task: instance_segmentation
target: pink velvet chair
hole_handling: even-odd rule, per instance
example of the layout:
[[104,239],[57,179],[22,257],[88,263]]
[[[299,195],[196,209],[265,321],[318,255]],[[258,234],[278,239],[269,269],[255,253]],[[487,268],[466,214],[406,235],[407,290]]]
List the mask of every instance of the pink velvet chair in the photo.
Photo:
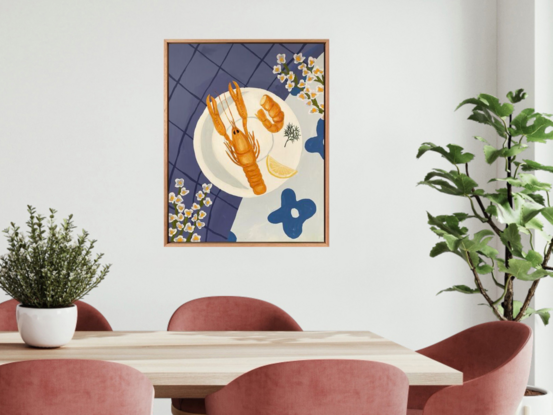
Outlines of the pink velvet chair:
[[[226,296],[209,297],[193,300],[182,305],[175,311],[169,322],[168,331],[301,331],[301,328],[296,321],[284,311],[276,306],[267,302],[253,298]],[[206,414],[205,403],[203,399],[172,399],[172,411],[173,415],[194,414]]]
[[[94,307],[82,301],[76,301],[75,303],[78,309],[77,331],[112,331],[112,328],[106,318]],[[18,331],[15,310],[19,302],[13,299],[0,303],[0,331]]]
[[344,414],[367,415],[406,415],[409,382],[405,373],[393,366],[377,362],[353,360],[307,360],[274,364],[255,369],[239,377],[219,391],[209,395],[206,399],[207,414],[214,415],[330,415]]
[[76,415],[80,414],[93,415],[152,415],[154,389],[148,378],[136,369],[117,363],[88,360],[59,360],[40,360],[19,362],[0,365],[0,415]]
[[473,327],[432,346],[417,352],[463,372],[464,378],[463,385],[436,387],[412,386],[409,392],[408,415],[509,415],[514,414],[524,394],[530,371],[532,351],[532,330],[522,323],[510,322],[490,322]]

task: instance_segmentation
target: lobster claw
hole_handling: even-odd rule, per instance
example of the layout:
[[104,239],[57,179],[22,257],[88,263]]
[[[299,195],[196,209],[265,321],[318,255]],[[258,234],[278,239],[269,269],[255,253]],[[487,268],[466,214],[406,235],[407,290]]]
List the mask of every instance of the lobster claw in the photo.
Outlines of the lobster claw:
[[[240,117],[244,120],[248,118],[246,107],[242,97],[241,90],[239,86],[236,81],[231,82],[229,85],[229,92],[232,98],[236,105],[238,113],[239,113]],[[235,88],[234,90],[232,84],[233,83]]]
[[207,108],[212,119],[215,128],[220,135],[226,137],[226,129],[220,117],[218,109],[216,100],[208,94],[206,101]]

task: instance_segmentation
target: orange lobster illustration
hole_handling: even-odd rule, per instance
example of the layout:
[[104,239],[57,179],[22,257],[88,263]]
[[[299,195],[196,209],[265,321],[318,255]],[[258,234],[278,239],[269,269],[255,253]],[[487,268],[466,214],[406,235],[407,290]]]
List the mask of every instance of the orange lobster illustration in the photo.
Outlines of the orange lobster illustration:
[[[261,195],[265,193],[267,189],[261,172],[257,163],[257,159],[260,153],[260,148],[258,140],[254,137],[254,132],[249,132],[247,126],[247,120],[248,116],[245,104],[243,100],[240,88],[236,82],[233,82],[235,90],[229,82],[229,93],[236,105],[238,113],[242,120],[243,131],[238,128],[227,101],[227,108],[231,118],[228,117],[221,98],[219,97],[220,102],[226,117],[231,125],[232,134],[232,138],[228,136],[225,126],[219,114],[216,100],[210,95],[207,96],[206,102],[208,110],[216,130],[224,139],[228,157],[237,165],[242,168],[250,186],[255,195]],[[279,116],[281,112],[278,104],[274,103],[278,108]],[[262,99],[271,98],[265,95]],[[281,114],[282,120],[284,119],[284,114]],[[265,123],[265,127],[272,132]]]

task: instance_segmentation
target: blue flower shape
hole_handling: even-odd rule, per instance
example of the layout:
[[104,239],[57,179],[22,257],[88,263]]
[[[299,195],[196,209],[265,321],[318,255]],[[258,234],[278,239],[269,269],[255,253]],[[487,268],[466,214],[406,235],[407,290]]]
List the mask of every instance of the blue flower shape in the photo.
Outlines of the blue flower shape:
[[317,134],[316,136],[308,139],[305,143],[305,148],[307,152],[314,153],[319,153],[324,160],[324,137],[325,127],[324,120],[320,119],[317,124],[316,130]]
[[285,189],[281,195],[281,207],[268,216],[268,221],[273,224],[282,223],[283,229],[285,233],[289,238],[294,239],[298,238],[302,233],[303,229],[302,228],[305,221],[313,216],[316,212],[316,204],[310,199],[296,200],[296,193],[291,189]]

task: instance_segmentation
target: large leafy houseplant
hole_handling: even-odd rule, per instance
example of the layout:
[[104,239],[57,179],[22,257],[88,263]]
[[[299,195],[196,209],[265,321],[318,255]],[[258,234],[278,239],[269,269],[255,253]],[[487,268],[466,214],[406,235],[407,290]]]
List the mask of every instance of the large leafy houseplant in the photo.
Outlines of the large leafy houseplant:
[[8,253],[0,257],[0,286],[8,295],[17,300],[25,307],[40,308],[44,309],[69,307],[77,300],[85,296],[103,280],[109,271],[110,265],[100,265],[103,254],[93,256],[92,252],[96,241],[89,239],[89,235],[85,230],[74,240],[72,233],[75,228],[71,215],[60,225],[55,223],[55,210],[50,209],[49,219],[37,214],[35,208],[28,206],[30,218],[27,224],[29,229],[26,236],[13,222],[5,232],[8,242]]
[[[553,237],[545,232],[543,220],[553,224],[553,208],[550,203],[551,184],[539,181],[531,172],[540,170],[553,173],[553,166],[544,165],[524,157],[524,153],[529,147],[529,143],[545,143],[553,138],[553,122],[550,115],[536,112],[531,108],[523,109],[516,114],[514,105],[526,99],[526,93],[521,89],[507,94],[508,102],[501,103],[496,97],[486,94],[464,100],[457,108],[467,105],[472,106],[472,111],[468,119],[492,127],[493,139],[489,140],[480,136],[474,137],[483,143],[483,156],[488,164],[498,164],[496,171],[505,172],[499,177],[492,177],[488,182],[496,182],[496,191],[486,192],[470,175],[470,168],[475,156],[454,143],[443,147],[427,142],[420,146],[417,159],[429,152],[438,153],[453,166],[452,170],[433,169],[419,184],[426,185],[442,193],[467,199],[470,212],[434,216],[428,212],[428,222],[433,232],[443,239],[432,248],[429,256],[434,257],[444,253],[453,253],[467,263],[475,286],[455,285],[442,291],[454,291],[466,294],[480,294],[499,320],[520,321],[537,313],[547,325],[550,317],[549,309],[533,310],[530,304],[541,279],[553,275],[553,268],[549,264],[553,248]],[[522,301],[515,300],[514,279],[528,282],[529,286]],[[501,293],[496,299],[484,288],[484,281],[489,278],[500,289]],[[484,229],[471,233],[465,225],[470,219],[478,221]],[[537,246],[536,232],[546,240],[542,251]],[[496,134],[500,137],[501,146],[497,149],[493,144]],[[495,241],[503,246],[501,254],[493,245]]]

